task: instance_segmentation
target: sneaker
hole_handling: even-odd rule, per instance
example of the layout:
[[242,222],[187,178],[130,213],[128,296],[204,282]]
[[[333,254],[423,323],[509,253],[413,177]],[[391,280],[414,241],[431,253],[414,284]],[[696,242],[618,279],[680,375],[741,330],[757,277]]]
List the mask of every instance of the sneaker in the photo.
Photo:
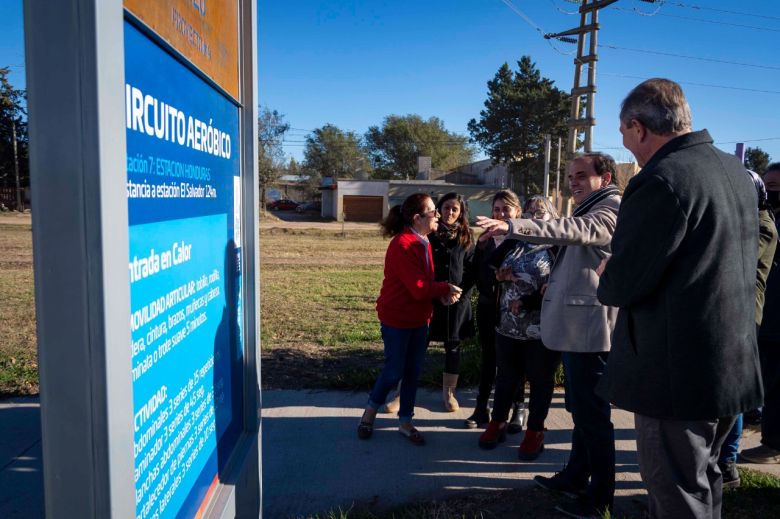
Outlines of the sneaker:
[[489,423],[486,430],[482,434],[479,439],[479,447],[483,449],[490,450],[496,448],[498,444],[504,442],[506,439],[506,428],[507,430],[506,422],[501,422],[492,420]]
[[741,459],[749,463],[764,464],[775,464],[780,463],[780,450],[774,449],[763,444],[754,448],[742,451],[739,455]]
[[719,461],[718,464],[722,474],[722,489],[730,489],[740,487],[740,478],[735,459],[723,462]]
[[513,404],[513,409],[512,416],[508,424],[508,428],[507,432],[510,434],[515,434],[521,432],[525,423],[526,417],[527,412],[522,402]]
[[490,421],[490,415],[489,411],[486,407],[484,408],[475,408],[474,412],[464,421],[465,428],[470,429],[485,427]]
[[583,497],[581,497],[573,501],[562,503],[556,506],[556,510],[564,515],[578,519],[600,519],[606,516],[608,517],[609,507],[607,506],[599,508],[588,499]]
[[560,472],[551,477],[542,476],[538,475],[534,477],[534,482],[540,487],[550,491],[560,493],[570,498],[575,499],[579,498],[585,493],[585,486],[579,487],[571,482]]
[[544,450],[544,431],[538,431],[527,429],[520,446],[518,454],[520,460],[527,461],[535,460]]

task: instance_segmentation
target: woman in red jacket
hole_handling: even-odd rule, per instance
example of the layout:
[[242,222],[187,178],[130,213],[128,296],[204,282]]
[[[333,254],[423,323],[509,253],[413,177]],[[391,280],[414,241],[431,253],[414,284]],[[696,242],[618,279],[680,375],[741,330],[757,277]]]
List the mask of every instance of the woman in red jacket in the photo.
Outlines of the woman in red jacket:
[[389,392],[401,381],[399,420],[399,432],[416,445],[424,445],[423,436],[411,425],[418,381],[427,344],[428,325],[433,311],[432,300],[437,299],[448,305],[459,300],[461,290],[457,286],[435,281],[432,252],[427,235],[437,230],[439,215],[430,196],[421,192],[408,197],[402,205],[393,207],[388,216],[382,223],[383,235],[393,237],[386,252],[383,283],[376,307],[380,322],[385,354],[385,365],[371,393],[358,429],[358,437],[365,440],[371,437],[377,409],[384,403]]

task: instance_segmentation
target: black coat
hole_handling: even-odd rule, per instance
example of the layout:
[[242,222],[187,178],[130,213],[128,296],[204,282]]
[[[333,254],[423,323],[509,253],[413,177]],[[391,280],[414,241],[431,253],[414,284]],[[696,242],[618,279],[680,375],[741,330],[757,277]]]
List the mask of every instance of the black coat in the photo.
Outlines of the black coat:
[[756,190],[738,159],[715,148],[709,133],[700,130],[672,139],[656,152],[641,171],[629,182],[622,200],[612,244],[612,256],[599,282],[598,297],[603,304],[620,307],[606,370],[596,391],[622,409],[659,419],[700,420],[731,416],[761,406],[762,396],[755,332],[756,273],[759,229]]
[[764,305],[763,306],[763,319],[758,336],[760,341],[767,342],[780,343],[780,244],[778,244],[775,251],[766,285]]
[[462,247],[457,239],[443,240],[435,232],[429,235],[433,254],[434,266],[434,273],[436,281],[445,281],[460,287],[463,291],[459,301],[453,305],[445,306],[434,300],[434,310],[430,325],[429,340],[436,341],[457,341],[469,338],[474,336],[471,302],[471,295],[475,280],[474,257],[474,247],[470,246],[467,250]]

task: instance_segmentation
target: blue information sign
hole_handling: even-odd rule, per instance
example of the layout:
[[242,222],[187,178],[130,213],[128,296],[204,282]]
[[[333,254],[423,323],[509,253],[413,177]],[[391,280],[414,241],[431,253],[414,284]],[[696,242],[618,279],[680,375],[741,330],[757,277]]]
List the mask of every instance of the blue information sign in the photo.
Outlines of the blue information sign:
[[241,259],[239,108],[132,24],[125,21],[125,97],[127,156],[127,189],[129,216],[129,277],[131,300],[131,333],[136,519],[198,516],[218,480],[242,427]]

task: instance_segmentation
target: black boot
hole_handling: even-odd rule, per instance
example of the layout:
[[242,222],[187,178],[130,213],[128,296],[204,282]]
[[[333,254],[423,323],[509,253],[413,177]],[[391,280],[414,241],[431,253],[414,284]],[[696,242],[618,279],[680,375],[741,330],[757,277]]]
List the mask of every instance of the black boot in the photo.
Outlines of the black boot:
[[486,404],[482,405],[478,402],[472,415],[467,418],[464,423],[465,428],[470,429],[485,427],[490,421],[490,414]]
[[512,416],[508,424],[507,432],[510,434],[516,434],[522,431],[523,427],[525,423],[526,415],[526,411],[523,402],[515,402],[512,407]]
[[722,473],[722,488],[725,489],[736,488],[740,486],[740,477],[734,460],[727,461],[719,461],[718,465]]

